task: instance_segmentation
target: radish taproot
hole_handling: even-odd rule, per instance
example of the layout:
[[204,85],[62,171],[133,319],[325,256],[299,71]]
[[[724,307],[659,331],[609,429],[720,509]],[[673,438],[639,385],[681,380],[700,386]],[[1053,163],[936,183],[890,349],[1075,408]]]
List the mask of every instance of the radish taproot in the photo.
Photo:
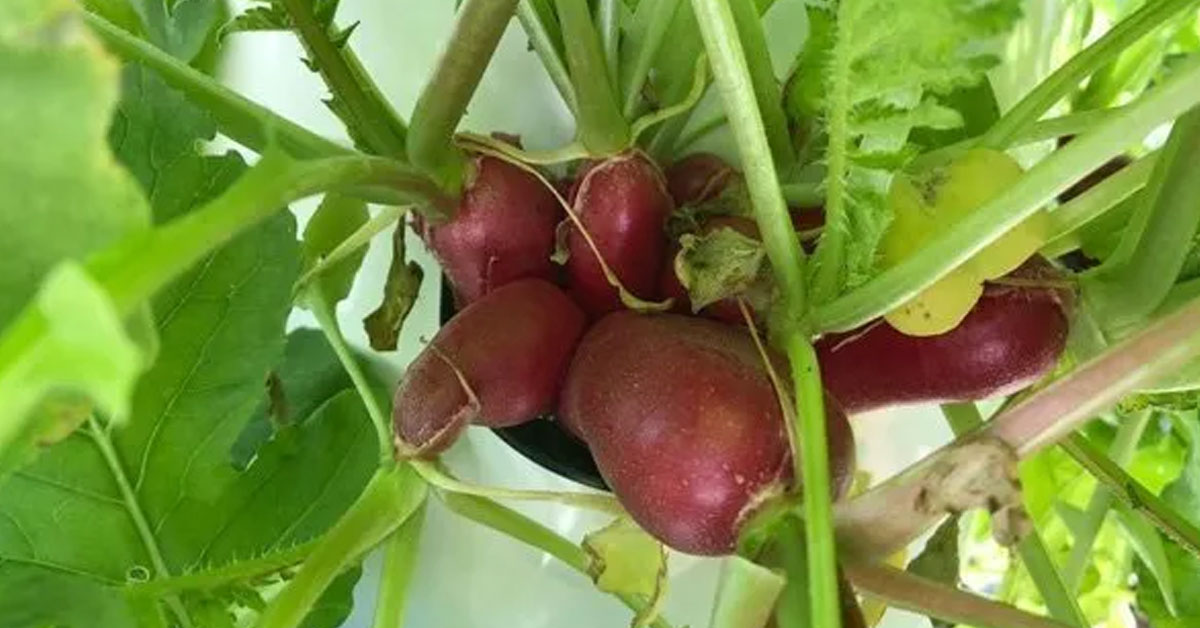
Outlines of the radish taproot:
[[940,335],[919,337],[903,334],[880,319],[856,330],[827,336],[818,341],[817,348],[823,381],[828,391],[840,401],[844,409],[851,414],[897,405],[934,402],[973,401],[1011,393],[1031,384],[1053,369],[1065,346],[1074,293],[1060,286],[1062,276],[1041,258],[1034,257],[1004,279],[1011,283],[987,283],[981,298],[955,328]]
[[677,206],[695,205],[712,199],[723,191],[729,184],[732,178],[740,176],[738,172],[720,157],[711,153],[700,152],[690,154],[672,163],[664,172],[669,192]]
[[441,329],[408,368],[396,392],[393,413],[397,452],[401,456],[430,456],[446,449],[469,423],[494,427],[513,426],[553,410],[569,360],[584,330],[585,316],[576,304],[556,286],[539,279],[523,279],[498,288],[460,311]]
[[[609,267],[627,290],[641,299],[653,298],[665,257],[667,242],[663,227],[673,208],[663,177],[657,166],[641,153],[635,151],[622,154],[591,165],[580,174],[572,194],[573,210]],[[598,259],[584,236],[574,224],[568,224],[566,269],[571,294],[589,315],[597,317],[624,307],[618,290],[609,282]]]
[[420,226],[423,238],[439,262],[452,287],[459,307],[470,304],[494,289],[521,278],[534,277],[550,280],[554,275],[552,259],[556,227],[563,215],[553,193],[534,176],[518,167],[492,156],[477,156],[473,158],[474,174],[466,186],[456,212],[447,222],[437,223],[424,220]]
[[[741,522],[765,499],[782,491],[791,480],[791,462],[785,423],[778,396],[748,331],[706,319],[668,314],[643,314],[627,311],[614,313],[597,322],[583,338],[571,363],[559,407],[559,416],[581,431],[606,482],[629,513],[642,527],[669,546],[692,554],[717,555],[732,552]],[[832,400],[826,400],[831,468],[836,493],[844,490],[853,472],[853,437],[845,417]],[[786,362],[773,355],[781,377],[787,377]]]

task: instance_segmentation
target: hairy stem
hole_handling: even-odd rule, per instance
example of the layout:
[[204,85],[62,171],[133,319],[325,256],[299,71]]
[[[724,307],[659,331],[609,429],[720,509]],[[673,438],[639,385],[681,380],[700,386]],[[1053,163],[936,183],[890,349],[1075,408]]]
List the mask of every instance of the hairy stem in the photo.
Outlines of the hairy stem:
[[835,39],[830,54],[829,76],[827,89],[826,126],[829,139],[826,160],[829,172],[826,177],[825,224],[830,227],[824,231],[814,254],[815,267],[813,296],[819,302],[825,302],[836,296],[840,288],[847,229],[847,178],[849,167],[849,132],[851,63],[850,43],[854,35],[848,31],[853,22],[847,15],[851,10],[851,2],[844,2],[839,5]]
[[297,158],[307,158],[347,154],[351,151],[298,125],[243,97],[156,47],[110,23],[98,15],[84,12],[80,16],[115,54],[129,61],[139,63],[156,72],[167,83],[180,91],[192,102],[212,115],[222,133],[253,150],[263,152],[270,143],[276,142],[288,153]]
[[192,590],[212,590],[227,585],[275,573],[302,562],[315,546],[318,541],[309,541],[289,548],[254,558],[232,562],[227,565],[163,579],[158,579],[129,586],[137,592],[152,596],[158,596]]
[[1174,75],[1113,116],[1040,162],[1014,183],[1005,194],[981,206],[945,232],[931,239],[920,251],[878,274],[864,285],[830,303],[818,306],[813,314],[818,331],[846,331],[884,314],[942,277],[1038,210],[1060,193],[1130,145],[1139,141],[1162,123],[1176,118],[1200,101],[1200,57],[1193,57],[1182,63]]
[[998,121],[980,141],[981,145],[1000,149],[1008,145],[1012,139],[1037,120],[1060,100],[1075,91],[1083,80],[1116,58],[1131,45],[1186,9],[1200,5],[1200,0],[1160,0],[1146,3],[1141,8],[1116,25],[1097,41],[1076,55],[1041,83]]
[[[589,577],[590,560],[583,549],[547,528],[525,516],[484,497],[455,493],[447,493],[438,491],[437,495],[450,510],[471,520],[497,531],[525,544],[543,551],[584,576]],[[638,613],[642,612],[648,605],[647,601],[639,597],[626,594],[617,594],[618,599],[628,607]],[[650,625],[654,628],[671,628],[670,624],[661,616],[654,619]]]
[[404,126],[387,103],[372,97],[381,93],[373,86],[363,87],[370,80],[366,73],[353,71],[339,47],[331,40],[328,26],[319,22],[314,12],[312,0],[280,0],[290,17],[293,27],[332,94],[335,102],[343,106],[334,110],[350,128],[352,137],[361,138],[369,151],[396,158],[403,158],[405,154]]
[[590,15],[587,0],[555,0],[564,35],[567,60],[576,99],[577,138],[595,156],[611,155],[628,148],[630,141],[629,122],[623,117],[616,92],[611,80],[600,36]]
[[414,165],[431,174],[446,189],[456,195],[461,189],[467,161],[452,140],[455,131],[516,8],[518,0],[465,0],[458,10],[456,21],[447,46],[415,105],[407,141],[408,158]]
[[[1073,541],[1071,551],[1063,570],[1065,584],[1073,592],[1078,590],[1085,569],[1091,557],[1091,550],[1096,537],[1112,505],[1114,498],[1112,493],[1102,484],[1097,486],[1090,500],[1081,523],[1072,529]],[[1116,464],[1123,467],[1129,465],[1137,445],[1149,422],[1152,412],[1147,410],[1124,418],[1119,427],[1114,441],[1110,447],[1109,454],[1111,460]]]
[[426,486],[409,467],[393,465],[377,471],[356,501],[321,539],[296,574],[260,615],[255,628],[294,628],[301,623],[328,586],[341,572],[360,559],[364,553],[384,539],[418,510],[426,495]]

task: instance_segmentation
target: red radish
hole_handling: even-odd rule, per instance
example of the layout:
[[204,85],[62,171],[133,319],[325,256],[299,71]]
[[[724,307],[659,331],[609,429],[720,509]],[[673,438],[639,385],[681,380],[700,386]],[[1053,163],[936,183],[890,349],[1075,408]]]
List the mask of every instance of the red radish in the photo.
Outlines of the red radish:
[[449,447],[468,423],[497,427],[519,424],[553,410],[567,365],[584,328],[585,318],[578,306],[556,286],[540,279],[524,279],[500,287],[457,313],[441,330],[409,366],[395,394],[393,417],[399,454],[433,455]]
[[[988,283],[980,300],[955,329],[940,335],[919,338],[902,334],[881,320],[859,329],[822,338],[817,345],[823,380],[829,392],[841,402],[845,410],[852,414],[895,405],[935,402],[973,401],[1014,392],[1041,378],[1054,367],[1065,346],[1073,294],[1068,290],[1046,286]],[[1041,258],[1034,258],[1007,277],[1032,283],[1061,281],[1061,276]]]
[[423,237],[433,251],[451,284],[459,307],[472,303],[492,290],[518,279],[529,277],[552,279],[554,270],[551,258],[554,249],[555,229],[563,214],[554,196],[536,177],[516,166],[491,156],[476,156],[473,160],[475,175],[467,184],[456,213],[447,223],[423,225]]
[[[639,298],[650,299],[654,296],[660,272],[665,260],[666,240],[663,226],[673,207],[660,171],[646,156],[638,152],[628,152],[595,164],[581,173],[573,197],[573,209],[607,264],[627,289]],[[623,308],[617,289],[610,284],[595,254],[575,225],[570,224],[567,243],[569,255],[566,265],[571,293],[589,315],[596,317]]]
[[[704,319],[667,314],[649,315],[627,311],[614,313],[597,322],[584,337],[571,364],[559,408],[559,415],[582,431],[604,479],[633,518],[651,534],[676,550],[695,554],[716,555],[732,552],[741,522],[764,500],[790,482],[791,464],[785,425],[777,396],[752,340],[746,330]],[[829,400],[828,424],[830,433],[831,468],[836,489],[845,489],[853,469],[853,438],[844,414]],[[775,356],[781,376],[786,377],[784,362]]]
[[712,153],[700,152],[688,155],[670,165],[665,172],[668,189],[677,206],[695,205],[712,199],[727,187],[733,177],[741,177],[738,172],[720,157]]

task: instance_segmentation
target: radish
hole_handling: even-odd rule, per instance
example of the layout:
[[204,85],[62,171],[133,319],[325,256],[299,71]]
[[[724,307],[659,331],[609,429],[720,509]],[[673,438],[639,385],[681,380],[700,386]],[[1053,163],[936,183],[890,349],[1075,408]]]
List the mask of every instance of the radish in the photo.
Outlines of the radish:
[[516,166],[491,156],[477,156],[473,158],[474,176],[467,184],[456,213],[449,221],[438,224],[424,222],[422,235],[441,265],[453,289],[459,308],[470,304],[494,289],[521,278],[534,277],[550,280],[555,272],[551,260],[555,239],[555,228],[563,215],[553,193],[532,175]]
[[[579,175],[572,199],[573,209],[605,261],[625,288],[640,298],[653,298],[666,253],[665,222],[674,207],[659,168],[640,152],[627,152],[592,165]],[[568,224],[567,248],[569,255],[566,265],[571,294],[589,315],[596,317],[623,307],[618,291],[608,280],[598,259],[585,238],[573,224]]]
[[449,447],[468,423],[497,427],[516,425],[553,410],[568,362],[584,329],[585,317],[577,305],[557,287],[540,279],[523,279],[497,289],[457,313],[409,366],[395,394],[393,416],[398,453],[403,456],[431,456]]
[[711,153],[701,152],[688,155],[670,165],[665,172],[668,189],[677,206],[695,205],[712,199],[722,192],[739,173],[720,157]]
[[[628,311],[613,313],[596,323],[584,337],[570,366],[558,414],[582,432],[602,475],[624,507],[643,528],[669,546],[686,553],[716,555],[732,552],[741,523],[767,498],[783,490],[791,480],[789,445],[779,400],[752,339],[745,330],[705,319],[668,314],[647,315]],[[827,401],[831,470],[836,490],[845,490],[853,469],[853,438],[844,415],[832,401]],[[786,376],[785,361],[773,356],[781,376]]]
[[859,329],[822,338],[817,345],[823,380],[828,390],[850,414],[896,405],[934,402],[973,401],[1014,392],[1045,376],[1055,365],[1064,348],[1068,332],[1068,319],[1073,301],[1072,291],[1036,283],[1061,281],[1061,276],[1041,258],[1032,259],[1006,278],[1033,284],[1018,286],[988,283],[982,296],[960,324],[950,331],[936,336],[916,337],[901,333],[881,320]]

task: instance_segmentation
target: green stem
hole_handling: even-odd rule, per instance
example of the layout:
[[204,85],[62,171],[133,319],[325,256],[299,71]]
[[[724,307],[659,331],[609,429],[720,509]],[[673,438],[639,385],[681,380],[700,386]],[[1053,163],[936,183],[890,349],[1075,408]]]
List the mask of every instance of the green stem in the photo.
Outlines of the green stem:
[[[1101,485],[1093,492],[1081,523],[1072,529],[1074,539],[1068,559],[1063,570],[1064,581],[1070,591],[1077,591],[1085,569],[1091,557],[1091,551],[1096,537],[1112,505],[1114,498],[1111,492]],[[1152,415],[1152,411],[1143,411],[1131,416],[1125,417],[1119,427],[1114,441],[1110,447],[1109,456],[1115,464],[1123,467],[1129,464]]]
[[541,0],[537,6],[533,0],[520,0],[517,10],[517,17],[533,49],[540,59],[552,82],[570,111],[574,114],[577,110],[569,73],[561,51],[562,46],[561,33],[546,0]]
[[[542,525],[487,498],[459,493],[448,493],[438,491],[437,495],[451,511],[547,553],[575,571],[589,578],[590,560],[583,549]],[[647,606],[647,601],[639,597],[626,594],[615,594],[624,604],[636,613],[642,612]],[[654,628],[671,628],[670,624],[661,616],[654,619],[650,625]]]
[[1111,492],[1114,497],[1142,515],[1166,536],[1194,556],[1200,558],[1200,530],[1126,472],[1121,467],[1092,445],[1082,436],[1074,434],[1059,445]]
[[776,167],[780,172],[789,173],[796,164],[796,156],[792,145],[779,82],[775,75],[758,7],[755,0],[730,0],[729,4],[736,24],[738,38],[743,50],[766,135]]
[[423,503],[416,512],[405,521],[386,543],[384,559],[379,582],[374,618],[371,628],[401,628],[404,622],[408,590],[415,570],[418,545],[424,518],[425,504]]
[[848,49],[854,36],[847,31],[854,20],[845,15],[852,10],[852,2],[839,3],[834,43],[829,55],[830,61],[826,115],[826,127],[829,138],[826,160],[828,168],[826,180],[825,224],[831,227],[825,231],[814,253],[815,266],[813,296],[817,302],[824,303],[835,297],[840,290],[847,230],[847,176],[850,163],[848,154],[850,141],[849,118],[851,105],[850,88],[852,55]]
[[389,465],[393,459],[395,449],[392,440],[391,424],[372,389],[369,381],[345,340],[337,321],[333,307],[321,292],[320,282],[310,282],[303,293],[304,303],[309,307],[322,331],[354,385],[366,408],[376,434],[380,465]]
[[[1021,559],[1051,615],[1060,621],[1077,628],[1085,628],[1089,625],[1074,595],[1074,589],[1066,586],[1062,577],[1051,558],[1039,531],[1035,527],[1018,545],[1017,549]],[[958,439],[979,429],[983,424],[982,417],[973,403],[954,403],[942,405],[946,419]]]
[[555,0],[563,31],[568,65],[576,97],[577,137],[584,146],[596,156],[612,155],[628,148],[631,141],[629,123],[623,116],[606,62],[601,40],[589,12],[587,0]]
[[623,113],[626,119],[631,119],[637,112],[644,86],[658,51],[665,40],[665,36],[681,0],[646,0],[638,3],[634,19],[634,28],[626,39],[621,51],[621,62],[619,66],[620,82],[624,98]]
[[792,453],[799,485],[803,486],[807,564],[813,626],[838,628],[841,619],[836,568],[823,393],[816,359],[804,321],[805,310],[804,256],[784,202],[745,57],[738,38],[736,23],[729,5],[721,0],[692,0],[692,4],[739,151],[756,218],[781,296],[783,316],[776,322],[776,332],[786,348],[792,371],[798,426],[791,420],[788,426],[793,444],[799,443],[801,449]]
[[1162,123],[1176,118],[1200,101],[1200,55],[1183,63],[1175,74],[1116,115],[1057,151],[1025,173],[1004,195],[981,206],[945,232],[932,239],[917,253],[883,271],[858,289],[816,309],[814,317],[818,331],[846,331],[872,320],[899,305],[961,264],[1041,208],[1069,186],[1144,137]]
[[1149,179],[1158,156],[1157,152],[1143,157],[1092,187],[1082,194],[1059,207],[1050,213],[1051,227],[1047,242],[1041,252],[1048,257],[1056,257],[1072,250],[1076,240],[1077,230],[1120,204],[1143,188]]
[[374,86],[367,88],[362,87],[369,79],[365,73],[356,74],[343,56],[343,51],[330,40],[328,26],[319,22],[314,13],[312,0],[279,0],[291,18],[292,25],[332,94],[334,102],[344,106],[334,110],[349,127],[351,137],[360,138],[368,149],[375,153],[401,159],[405,153],[404,126],[387,104],[368,96],[380,94]]
[[1153,174],[1142,197],[1143,202],[1124,232],[1114,255],[1098,271],[1083,278],[1082,285],[1084,297],[1099,315],[1107,329],[1118,328],[1140,321],[1156,309],[1175,282],[1192,247],[1194,237],[1200,224],[1200,178],[1197,174],[1196,159],[1200,152],[1200,106],[1176,121],[1174,128],[1155,165]]
[[260,615],[255,628],[294,628],[300,624],[331,582],[350,565],[359,560],[364,553],[384,539],[418,510],[426,495],[426,486],[408,466],[403,465],[384,468],[377,471],[356,501],[321,539],[296,574]]
[[984,136],[980,142],[984,147],[1002,148],[1008,145],[1022,130],[1035,122],[1061,99],[1074,92],[1083,80],[1119,56],[1123,51],[1182,11],[1200,4],[1200,0],[1160,0],[1146,3],[1137,11],[1116,25],[1097,41],[1076,55],[1041,83],[998,121]]
[[213,590],[228,585],[275,573],[303,561],[316,545],[316,541],[309,541],[289,548],[254,558],[232,562],[227,565],[163,579],[157,579],[129,586],[134,592],[154,597],[193,590]]
[[[87,420],[87,433],[101,454],[122,497],[126,511],[134,525],[155,571],[156,579],[161,580],[171,576],[162,554],[161,549],[142,508],[136,492],[130,483],[124,465],[107,432],[100,425],[92,415]],[[171,595],[164,601],[184,628],[191,628],[191,619],[177,596]]]
[[802,523],[791,516],[785,516],[780,523],[781,529],[775,537],[778,547],[780,562],[788,575],[779,594],[774,614],[778,628],[804,628],[809,625],[812,611],[809,603],[810,595],[809,590],[805,535]]
[[804,207],[818,207],[823,205],[825,201],[825,195],[822,190],[821,185],[817,183],[786,183],[781,185],[781,191],[786,201],[789,206]]
[[516,9],[517,0],[466,0],[459,9],[454,28],[448,41],[447,47],[424,88],[413,110],[407,144],[410,162],[435,177],[444,188],[454,194],[461,190],[467,161],[452,140],[455,131]]
[[398,162],[374,157],[334,157],[298,163],[277,152],[267,151],[255,166],[244,174],[220,196],[202,207],[158,228],[129,236],[100,253],[89,262],[88,269],[106,288],[120,312],[129,312],[209,252],[250,226],[271,215],[290,202],[321,192],[352,185],[372,183],[432,188],[420,191],[422,196],[442,205],[444,199],[432,184]]
[[432,486],[446,493],[463,494],[492,499],[501,499],[557,503],[562,505],[604,512],[618,516],[624,512],[614,497],[607,493],[595,492],[545,491],[507,488],[476,485],[461,481],[440,469],[436,463],[424,460],[414,459],[409,463],[422,479]]
[[[671,44],[661,46],[652,68],[655,95],[661,102],[678,102],[690,89],[696,57],[703,53],[703,45],[695,15],[690,3],[679,4],[663,39]],[[662,163],[671,163],[675,158],[678,138],[687,126],[691,111],[660,124],[646,146],[653,157]]]
[[614,86],[618,85],[620,30],[619,18],[620,4],[623,0],[597,0],[595,20],[600,34],[605,63],[608,70],[610,84]]
[[262,153],[272,141],[276,141],[288,153],[298,158],[306,158],[347,154],[351,151],[288,120],[228,89],[211,78],[179,61],[163,51],[94,14],[83,12],[81,17],[113,52],[128,61],[140,63],[159,74],[166,83],[179,90],[191,101],[211,114],[222,133],[253,150]]
[[685,134],[680,137],[677,146],[678,153],[685,154],[695,144],[728,123],[725,113],[720,113],[703,122],[696,125]]
[[[785,584],[782,578],[771,570],[738,556],[731,556],[723,559],[719,578],[716,599],[713,606],[709,628],[740,628],[766,626]],[[787,624],[779,623],[779,628],[789,628]]]
[[1068,628],[1068,625],[1021,611],[1013,607],[968,593],[959,589],[882,564],[851,563],[843,567],[848,579],[867,596],[877,598],[890,606],[949,621],[954,624],[965,624],[982,628]]

